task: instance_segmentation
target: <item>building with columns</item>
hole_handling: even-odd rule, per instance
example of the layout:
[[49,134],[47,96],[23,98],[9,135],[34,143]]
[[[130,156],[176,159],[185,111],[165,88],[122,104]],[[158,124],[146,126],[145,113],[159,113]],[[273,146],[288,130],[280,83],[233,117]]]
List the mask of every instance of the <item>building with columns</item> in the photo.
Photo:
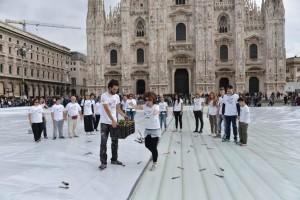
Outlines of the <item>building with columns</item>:
[[49,41],[15,27],[7,24],[0,21],[0,96],[13,97],[39,97],[70,94],[69,71],[69,65],[71,58],[70,49]]
[[172,93],[187,94],[202,91],[206,92],[218,90],[219,87],[225,87],[229,84],[234,85],[238,92],[257,92],[270,93],[278,91],[283,92],[286,81],[285,22],[285,10],[282,0],[263,0],[260,7],[252,0],[138,0],[121,0],[119,4],[107,14],[104,9],[104,0],[88,0],[87,27],[87,52],[88,84],[89,92],[100,93],[104,91],[109,80],[116,79],[120,81],[121,87],[121,92],[142,94],[146,91],[153,91],[159,94],[168,94]]
[[287,68],[286,73],[287,71],[287,82],[300,82],[300,57],[295,56],[295,57],[288,58],[287,61],[287,65],[286,63]]

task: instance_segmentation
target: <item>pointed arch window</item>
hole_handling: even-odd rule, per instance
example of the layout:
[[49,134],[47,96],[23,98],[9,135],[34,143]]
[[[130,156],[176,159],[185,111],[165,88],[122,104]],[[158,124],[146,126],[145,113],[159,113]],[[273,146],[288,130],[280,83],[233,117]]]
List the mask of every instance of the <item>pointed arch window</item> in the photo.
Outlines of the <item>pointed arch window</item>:
[[176,27],[176,41],[186,41],[186,25],[182,23],[179,23]]
[[185,0],[175,0],[177,6],[178,5],[184,5],[185,4]]
[[141,19],[137,24],[136,31],[136,36],[139,37],[144,37],[145,35],[145,25]]
[[230,29],[229,22],[228,16],[227,18],[224,14],[219,20],[219,33],[225,33],[229,32]]
[[110,63],[112,66],[117,65],[118,61],[118,55],[117,50],[114,49],[110,51]]

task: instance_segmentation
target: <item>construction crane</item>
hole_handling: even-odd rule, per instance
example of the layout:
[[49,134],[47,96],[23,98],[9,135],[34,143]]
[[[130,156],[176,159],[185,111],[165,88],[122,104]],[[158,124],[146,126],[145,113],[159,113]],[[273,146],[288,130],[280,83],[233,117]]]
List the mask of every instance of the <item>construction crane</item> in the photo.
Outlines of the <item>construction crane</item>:
[[46,27],[58,28],[71,29],[76,29],[80,30],[82,28],[78,27],[69,26],[54,24],[42,23],[33,21],[21,20],[13,20],[7,19],[6,18],[5,23],[10,24],[18,24],[23,26],[23,31],[26,31],[26,27],[27,25],[39,27],[39,26]]

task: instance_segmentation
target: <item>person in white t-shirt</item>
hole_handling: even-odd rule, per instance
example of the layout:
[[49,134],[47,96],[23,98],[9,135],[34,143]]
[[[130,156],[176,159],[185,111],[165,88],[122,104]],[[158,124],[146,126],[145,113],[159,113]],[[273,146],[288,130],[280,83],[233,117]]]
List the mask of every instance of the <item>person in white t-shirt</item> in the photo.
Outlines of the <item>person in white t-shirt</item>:
[[43,118],[44,116],[44,112],[42,107],[39,103],[39,101],[38,99],[34,99],[33,101],[33,105],[29,108],[28,115],[29,122],[32,129],[33,135],[34,133],[34,138],[35,142],[40,142],[41,140],[41,135],[44,128]]
[[205,101],[204,97],[203,99],[199,93],[198,92],[193,100],[193,109],[196,125],[196,127],[194,133],[197,133],[198,131],[199,124],[199,120],[200,120],[201,126],[199,132],[200,133],[202,133],[204,124],[203,121],[203,110]]
[[134,106],[138,105],[137,104],[136,99],[133,98],[133,94],[130,94],[128,97],[127,101],[126,102],[126,113],[130,120],[134,121],[134,117],[136,113],[135,108],[134,110]]
[[94,104],[95,104],[94,100],[91,99],[91,97],[93,94],[89,95],[86,95],[84,99],[82,100],[81,105],[83,111],[84,119],[84,129],[87,135],[92,134],[93,134],[94,130]]
[[166,120],[168,116],[168,106],[167,101],[166,103],[164,97],[161,97],[160,99],[159,108],[160,116],[159,114],[160,122],[160,126],[161,130],[164,124],[165,131],[167,128],[167,122]]
[[95,98],[95,94],[91,93],[90,96],[90,100],[92,101],[93,109],[93,125],[94,131],[98,131],[96,127],[96,122],[95,107],[96,102]]
[[211,128],[211,136],[212,136],[216,137],[217,131],[217,123],[218,105],[218,101],[216,96],[214,92],[212,92],[209,94],[208,103],[208,116]]
[[64,139],[63,132],[64,117],[64,113],[65,109],[63,105],[61,105],[61,100],[59,99],[57,99],[55,104],[51,107],[51,115],[53,123],[53,139],[54,141],[57,137],[57,131],[58,129],[60,139]]
[[176,129],[172,132],[177,132],[178,130],[178,123],[179,121],[180,128],[180,132],[182,132],[182,123],[183,107],[183,100],[177,95],[176,94],[174,99],[173,106],[173,114],[175,118],[175,125]]
[[[101,126],[101,137],[100,156],[100,160],[101,164],[99,167],[100,170],[103,170],[107,168],[107,142],[109,135],[114,130],[112,129],[117,127],[117,113],[121,114],[125,119],[129,119],[128,118],[125,113],[121,110],[120,105],[120,98],[118,94],[117,93],[119,89],[119,84],[117,80],[111,80],[108,84],[108,91],[101,95],[102,113],[100,120]],[[111,164],[116,165],[123,165],[123,163],[118,160],[118,138],[111,138],[111,142],[112,142],[111,146],[112,152]]]
[[144,94],[145,100],[145,105],[134,106],[133,104],[130,105],[136,108],[136,109],[143,110],[144,112],[144,124],[145,130],[144,134],[145,138],[145,145],[148,150],[152,153],[152,157],[153,163],[150,169],[151,172],[157,168],[158,152],[157,146],[158,146],[159,139],[161,136],[160,122],[159,117],[160,113],[160,109],[159,105],[156,104],[157,97],[155,93],[151,92],[148,92]]
[[122,109],[124,113],[126,113],[127,103],[127,98],[128,100],[127,95],[124,95],[122,99],[121,106]]
[[234,138],[235,143],[237,143],[237,123],[236,125],[237,118],[239,115],[240,107],[237,101],[239,97],[237,94],[234,94],[233,87],[234,86],[229,85],[227,90],[227,94],[225,95],[224,96],[222,102],[223,102],[222,107],[222,114],[224,115],[225,121],[225,133],[226,137],[221,141],[225,142],[229,142],[230,140],[230,129],[232,123]]
[[83,118],[81,111],[82,110],[79,104],[77,103],[75,95],[71,97],[71,102],[67,104],[66,109],[65,107],[66,116],[68,120],[68,134],[69,138],[76,137],[78,137],[77,133],[76,135],[77,122],[79,117],[80,117],[82,121],[82,117]]
[[240,107],[239,125],[239,130],[240,146],[245,146],[247,145],[248,133],[248,127],[251,121],[250,118],[250,110],[245,101],[243,98],[239,98],[238,100]]
[[99,97],[95,105],[95,122],[94,127],[95,131],[98,131],[98,128],[100,120],[102,107],[100,100],[100,99]]
[[[218,106],[218,115],[217,120],[218,126],[217,137],[221,138],[222,124],[223,121],[224,123],[225,124],[224,115],[223,117],[222,111],[222,107],[223,103],[222,103],[224,95],[225,95],[225,90],[222,86],[220,89],[219,95]],[[225,127],[225,125],[223,126]]]

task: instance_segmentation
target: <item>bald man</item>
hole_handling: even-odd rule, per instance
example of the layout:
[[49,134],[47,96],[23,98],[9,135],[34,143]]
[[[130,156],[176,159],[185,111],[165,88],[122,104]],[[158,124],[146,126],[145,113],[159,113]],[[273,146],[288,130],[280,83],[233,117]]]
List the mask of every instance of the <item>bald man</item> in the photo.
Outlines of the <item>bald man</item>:
[[66,113],[65,120],[68,120],[68,134],[69,138],[78,137],[78,136],[76,133],[77,122],[79,117],[80,117],[82,121],[82,114],[80,105],[77,103],[75,95],[71,97],[71,102],[67,104],[66,109]]

